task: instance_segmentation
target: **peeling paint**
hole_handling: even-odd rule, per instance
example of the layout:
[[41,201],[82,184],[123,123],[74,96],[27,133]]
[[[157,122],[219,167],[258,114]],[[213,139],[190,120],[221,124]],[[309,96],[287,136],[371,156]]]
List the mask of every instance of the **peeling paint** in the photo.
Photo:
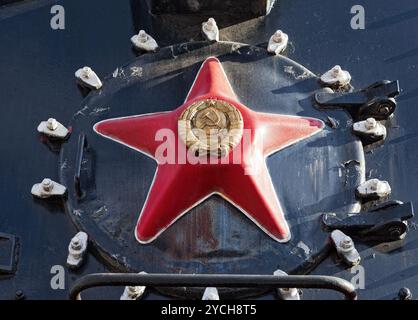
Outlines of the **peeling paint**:
[[125,72],[123,68],[118,68],[120,67],[116,68],[112,75],[114,79],[115,78],[125,76]]
[[311,73],[306,70],[301,74],[299,75],[296,74],[296,71],[295,71],[293,66],[285,66],[284,68],[284,72],[289,74],[293,76],[294,78],[298,80],[302,80],[308,78],[312,76]]
[[83,213],[84,212],[80,209],[74,209],[72,213],[76,216],[79,217],[81,217]]
[[141,67],[134,66],[130,68],[131,72],[131,76],[134,77],[142,77],[143,73],[143,71],[142,67]]

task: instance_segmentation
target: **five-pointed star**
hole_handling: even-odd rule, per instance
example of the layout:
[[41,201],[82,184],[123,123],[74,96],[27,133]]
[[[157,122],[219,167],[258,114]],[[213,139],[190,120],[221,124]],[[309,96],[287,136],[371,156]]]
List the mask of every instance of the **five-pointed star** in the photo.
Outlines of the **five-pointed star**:
[[[97,133],[147,155],[157,161],[158,166],[155,175],[136,227],[135,234],[138,241],[143,244],[151,242],[179,218],[213,194],[220,195],[240,210],[266,233],[278,242],[287,242],[290,238],[290,231],[270,177],[265,158],[271,154],[319,132],[324,126],[323,122],[317,119],[255,112],[239,102],[218,59],[210,56],[203,64],[183,105],[172,111],[110,119],[95,124],[94,129]],[[178,120],[185,108],[198,101],[208,99],[220,100],[231,104],[241,112],[244,124],[244,130],[250,130],[250,143],[241,142],[234,148],[240,148],[242,162],[234,164],[232,160],[227,164],[193,163],[164,163],[154,156],[162,141],[157,141],[156,134],[161,129],[170,129],[178,136]],[[178,152],[179,144],[176,140],[169,147]],[[248,167],[256,168],[256,173],[248,174]],[[234,152],[230,151],[226,157],[231,157]]]

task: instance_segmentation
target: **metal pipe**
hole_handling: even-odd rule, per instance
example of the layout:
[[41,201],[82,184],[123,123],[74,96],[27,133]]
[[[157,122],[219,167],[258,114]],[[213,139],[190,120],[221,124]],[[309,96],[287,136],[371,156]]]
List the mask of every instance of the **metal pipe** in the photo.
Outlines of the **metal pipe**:
[[250,287],[270,289],[279,288],[306,288],[327,289],[337,291],[344,294],[346,299],[357,300],[357,295],[354,286],[349,282],[343,279],[337,277],[316,275],[293,275],[285,276],[263,275],[232,275],[224,274],[210,275],[162,274],[109,273],[99,273],[87,275],[77,280],[70,290],[69,298],[73,300],[81,300],[81,292],[89,288],[103,286],[137,286],[160,287],[223,287],[246,288]]

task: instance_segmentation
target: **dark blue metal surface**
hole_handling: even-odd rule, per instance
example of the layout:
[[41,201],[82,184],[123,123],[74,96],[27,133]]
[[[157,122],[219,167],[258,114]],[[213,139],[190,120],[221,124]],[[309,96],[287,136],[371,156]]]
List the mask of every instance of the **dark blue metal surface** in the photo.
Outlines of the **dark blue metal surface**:
[[[66,298],[68,290],[51,290],[51,265],[65,264],[68,242],[76,230],[60,206],[46,206],[41,202],[32,200],[30,186],[47,176],[58,180],[58,156],[39,140],[35,127],[40,121],[53,116],[65,123],[79,110],[83,98],[74,83],[74,71],[84,65],[91,65],[99,75],[106,75],[135,58],[128,39],[137,31],[137,25],[146,26],[153,22],[142,18],[138,25],[138,13],[131,13],[132,3],[127,1],[68,1],[40,1],[0,8],[0,68],[2,76],[0,80],[0,106],[2,118],[0,148],[2,155],[0,159],[0,231],[19,235],[21,246],[17,274],[13,277],[0,275],[0,299],[14,299],[16,289],[21,289],[29,299]],[[366,10],[366,30],[352,30],[350,26],[350,8],[358,2],[347,1],[285,1],[278,2],[268,17],[229,27],[221,32],[221,39],[263,46],[275,29],[280,28],[289,33],[291,44],[286,55],[318,74],[338,63],[351,72],[354,86],[360,88],[380,79],[399,79],[402,91],[395,117],[391,122],[386,143],[366,156],[367,176],[388,180],[393,188],[393,199],[415,202],[418,197],[417,172],[416,165],[418,156],[415,106],[418,102],[418,88],[415,81],[418,65],[418,39],[414,32],[418,26],[418,6],[414,0],[404,0],[394,3],[388,0],[362,2]],[[366,289],[359,292],[359,297],[367,299],[393,299],[401,286],[407,286],[414,292],[418,287],[418,251],[417,232],[414,223],[405,242],[372,248],[366,244],[359,244],[366,273]],[[349,280],[353,275],[331,257],[323,262],[313,273],[317,274],[337,275]],[[50,6],[55,3],[63,4],[66,10],[66,30],[54,31],[50,28]],[[66,288],[82,274],[107,271],[105,267],[90,254],[84,267],[76,273],[67,273]],[[90,293],[95,297],[118,297],[120,290],[94,291]],[[305,292],[305,298],[330,297],[314,290]],[[179,39],[164,39],[163,46],[181,41],[182,31],[178,30]]]

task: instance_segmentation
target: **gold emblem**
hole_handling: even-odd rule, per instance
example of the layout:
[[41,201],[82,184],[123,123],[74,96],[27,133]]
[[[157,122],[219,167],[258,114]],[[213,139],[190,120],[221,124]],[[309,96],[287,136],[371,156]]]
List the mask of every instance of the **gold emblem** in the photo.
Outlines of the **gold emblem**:
[[219,157],[225,156],[240,142],[243,132],[243,121],[241,113],[236,107],[231,104],[221,100],[208,99],[208,100],[197,101],[184,110],[178,121],[178,129],[179,135],[188,148],[198,156],[205,155],[211,155]]

